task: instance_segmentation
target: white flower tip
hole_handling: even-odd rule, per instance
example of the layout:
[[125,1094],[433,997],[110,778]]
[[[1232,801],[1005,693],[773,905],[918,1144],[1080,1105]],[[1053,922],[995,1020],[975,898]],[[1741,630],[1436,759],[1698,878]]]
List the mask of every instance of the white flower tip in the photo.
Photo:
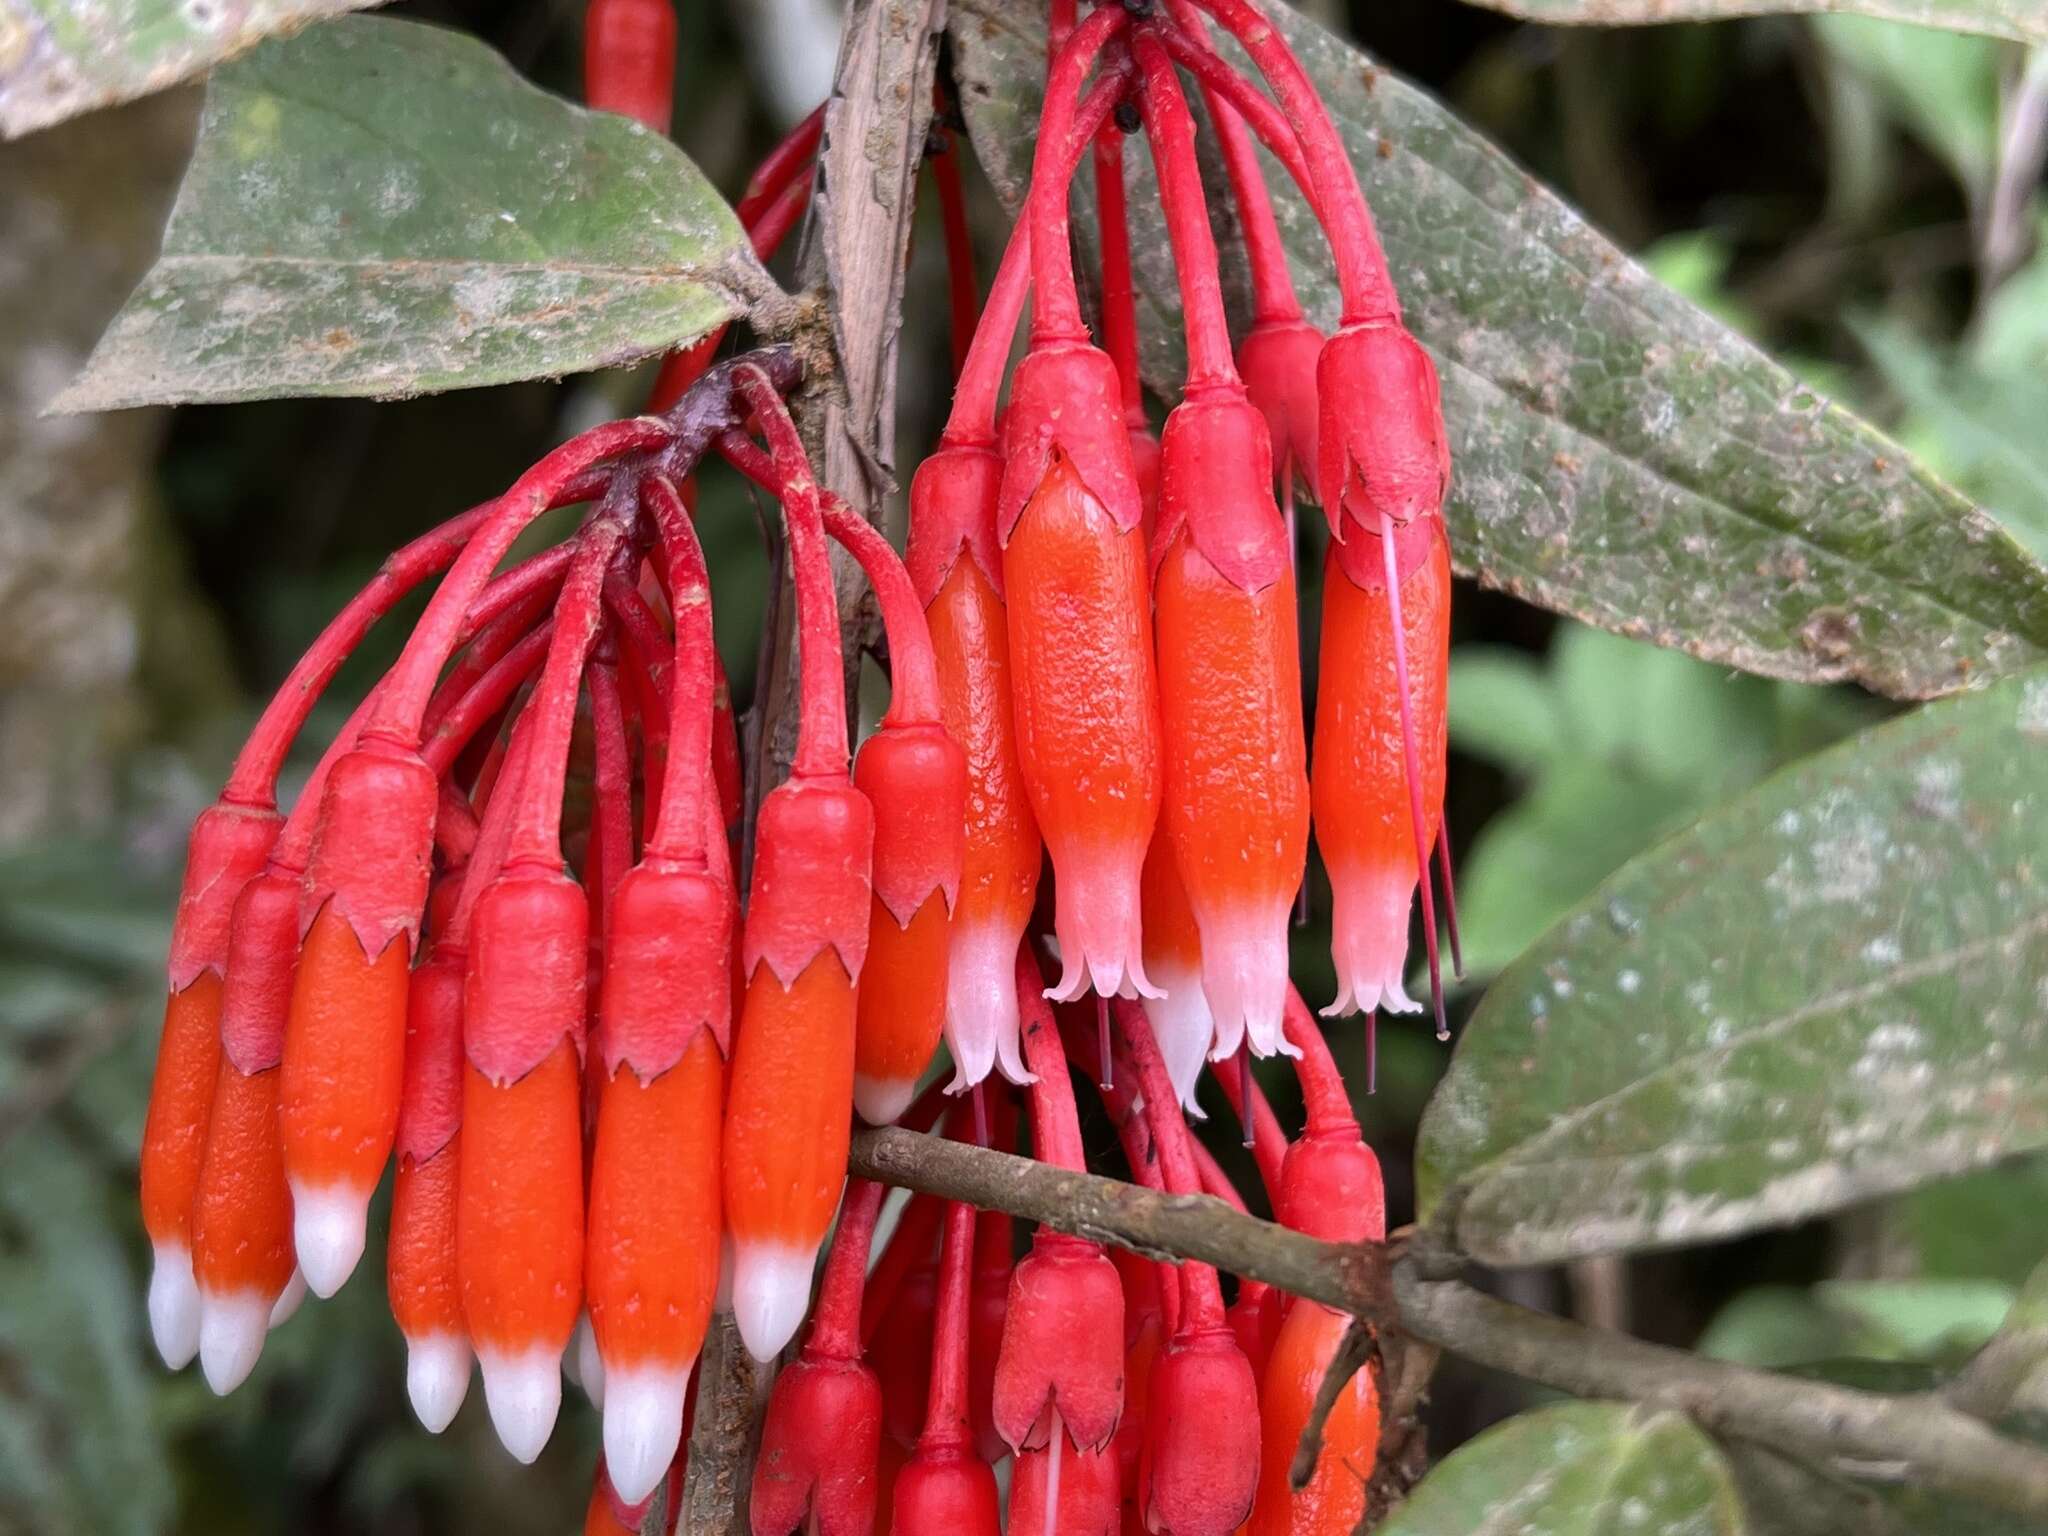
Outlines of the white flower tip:
[[588,1314],[580,1314],[572,1346],[563,1356],[564,1374],[578,1385],[592,1406],[602,1411],[606,1404],[607,1376],[605,1367]]
[[537,1345],[513,1353],[479,1347],[476,1357],[482,1373],[489,1416],[502,1445],[520,1464],[532,1464],[546,1445],[557,1418],[561,1399],[560,1351]]
[[269,1330],[274,1331],[290,1320],[300,1308],[308,1294],[308,1287],[301,1270],[295,1268],[284,1290],[272,1305],[267,1324]]
[[856,1073],[853,1082],[853,1100],[855,1109],[866,1123],[873,1126],[893,1125],[911,1103],[916,1093],[916,1079],[879,1078]]
[[154,1246],[153,1265],[147,1293],[147,1312],[154,1345],[167,1366],[173,1370],[181,1369],[192,1361],[199,1349],[201,1321],[201,1300],[193,1273],[189,1248],[183,1244],[163,1243]]
[[736,1322],[748,1352],[763,1363],[774,1359],[794,1336],[809,1307],[816,1248],[801,1249],[783,1242],[737,1239],[734,1244],[733,1304]]
[[454,1333],[435,1333],[408,1339],[407,1393],[416,1417],[428,1433],[439,1434],[451,1423],[466,1397],[471,1373],[471,1353],[466,1339]]
[[603,1412],[603,1443],[607,1473],[621,1502],[635,1505],[651,1495],[667,1473],[679,1445],[689,1374],[687,1364],[680,1370],[658,1365],[641,1364],[612,1368],[607,1374],[607,1399]]
[[294,1245],[300,1269],[311,1292],[325,1300],[335,1295],[355,1269],[364,1251],[366,1236],[367,1196],[340,1184],[320,1189],[308,1189],[293,1185]]
[[201,1293],[198,1354],[205,1379],[216,1395],[225,1396],[247,1380],[261,1354],[273,1300],[253,1290],[244,1290],[226,1294]]

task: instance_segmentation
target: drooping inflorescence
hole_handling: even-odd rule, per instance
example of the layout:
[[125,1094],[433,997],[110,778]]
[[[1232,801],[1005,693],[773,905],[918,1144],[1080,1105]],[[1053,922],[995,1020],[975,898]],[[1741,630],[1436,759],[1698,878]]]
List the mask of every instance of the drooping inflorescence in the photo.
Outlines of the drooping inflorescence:
[[[232,1390],[303,1291],[331,1297],[359,1266],[372,1191],[396,1163],[386,1282],[421,1423],[444,1429],[480,1366],[489,1414],[508,1451],[530,1462],[550,1437],[568,1367],[602,1410],[604,1452],[587,1528],[617,1530],[683,1476],[698,1354],[718,1308],[763,1362],[803,1339],[770,1395],[750,1503],[756,1533],[998,1529],[996,1462],[1008,1457],[1012,1531],[1335,1532],[1358,1522],[1377,1445],[1377,1379],[1366,1370],[1340,1396],[1307,1487],[1290,1484],[1294,1448],[1348,1319],[1245,1279],[1231,1302],[1208,1266],[1160,1264],[1041,1228],[1019,1254],[1009,1217],[846,1180],[853,1119],[934,1131],[1080,1170],[1088,1161],[1072,1070],[1090,1080],[1134,1182],[1244,1201],[1188,1124],[1205,1061],[1237,1115],[1277,1220],[1332,1242],[1385,1237],[1380,1175],[1317,1022],[1289,980],[1290,923],[1315,843],[1333,888],[1334,1013],[1406,1011],[1410,915],[1419,890],[1431,1006],[1444,1023],[1434,910],[1451,896],[1442,818],[1449,561],[1441,513],[1449,466],[1433,365],[1408,333],[1357,177],[1305,73],[1251,0],[1078,7],[1057,0],[1031,189],[984,302],[978,298],[946,105],[932,143],[953,287],[955,391],[943,434],[910,483],[906,554],[818,479],[788,403],[803,370],[786,347],[714,362],[716,335],[664,360],[649,413],[583,432],[490,500],[399,550],[295,667],[192,836],[142,1164],[152,1327],[163,1358]],[[744,781],[691,478],[716,457],[771,499],[794,594],[797,728],[780,783]],[[1156,436],[1140,378],[1124,137],[1144,133],[1180,291],[1185,369]],[[676,19],[664,2],[591,0],[590,100],[666,128]],[[375,622],[438,576],[410,638],[282,814],[277,778],[321,693]],[[1303,314],[1256,144],[1296,179],[1326,236],[1343,303],[1328,337]],[[864,573],[885,632],[890,702],[864,741],[852,727],[834,544]],[[761,165],[738,209],[764,258],[803,216],[827,121],[821,108]],[[1250,328],[1232,336],[1188,90],[1203,95],[1252,277]],[[1313,752],[1304,720],[1295,508],[1313,498],[1328,521]],[[1085,163],[1096,175],[1100,304],[1091,326],[1070,240],[1071,180]],[[1291,1143],[1257,1085],[1253,1057],[1291,1057],[1308,1123]],[[506,567],[515,542],[544,510],[584,508],[563,542]],[[1255,81],[1212,47],[1214,25],[1250,54]],[[1028,302],[1026,350],[1004,378]]]

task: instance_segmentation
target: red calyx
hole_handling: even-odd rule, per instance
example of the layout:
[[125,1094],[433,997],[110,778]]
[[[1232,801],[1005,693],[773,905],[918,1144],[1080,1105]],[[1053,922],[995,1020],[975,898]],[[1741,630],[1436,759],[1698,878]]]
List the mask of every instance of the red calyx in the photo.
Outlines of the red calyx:
[[516,863],[481,893],[472,915],[464,1010],[466,1054],[475,1069],[500,1087],[518,1081],[543,1061],[566,1034],[581,1047],[586,1020],[588,906],[582,887],[563,873]]
[[245,885],[234,905],[222,996],[220,1028],[223,1052],[243,1076],[253,1076],[280,1064],[299,948],[300,883],[291,871],[272,866]]
[[1107,353],[1082,341],[1035,344],[1014,372],[1004,426],[1004,463],[996,517],[997,540],[1003,545],[1057,454],[1069,460],[1087,490],[1105,508],[1120,533],[1141,525],[1144,504],[1132,461],[1116,366]]
[[1181,1334],[1170,1341],[1153,1365],[1145,1453],[1148,1470],[1145,1511],[1148,1528],[1176,1536],[1226,1536],[1247,1518],[1256,1492],[1260,1450],[1257,1388],[1249,1362],[1226,1327]]
[[1329,1242],[1348,1243],[1383,1240],[1386,1232],[1384,1191],[1379,1163],[1371,1149],[1363,1144],[1354,1125],[1349,1131],[1309,1131],[1294,1142],[1286,1156],[1276,1217],[1287,1226]]
[[764,959],[787,989],[824,947],[831,947],[856,983],[866,956],[875,815],[866,797],[843,777],[817,777],[793,777],[768,795],[759,809],[755,863],[743,943],[742,968],[749,976]]
[[999,1536],[1000,1524],[997,1489],[991,1467],[964,1447],[949,1447],[929,1454],[920,1451],[899,1471],[894,1488],[892,1531],[944,1533],[948,1536]]
[[433,835],[439,796],[437,776],[417,751],[379,739],[366,739],[332,765],[324,790],[298,918],[301,937],[329,900],[354,933],[366,957],[380,956],[393,939],[403,934],[410,950],[416,950],[431,876]]
[[1247,593],[1257,593],[1282,578],[1291,566],[1285,527],[1274,500],[1272,461],[1265,422],[1241,388],[1210,389],[1183,401],[1168,416],[1161,447],[1159,524],[1153,548],[1154,571],[1173,538],[1183,531],[1203,557],[1227,580]]
[[1042,1447],[1048,1442],[1055,1411],[1075,1447],[1099,1451],[1113,1437],[1122,1408],[1124,1382],[1123,1294],[1116,1268],[1094,1244],[1041,1229],[1029,1254],[1017,1264],[1011,1280],[1005,1326],[993,1381],[992,1416],[996,1430],[1014,1451]]
[[412,972],[408,998],[403,1090],[395,1144],[397,1158],[423,1163],[444,1148],[459,1127],[462,1107],[463,1009],[468,957],[462,947],[436,941],[424,962]]
[[1302,1087],[1307,1120],[1305,1131],[1286,1152],[1274,1201],[1276,1217],[1287,1226],[1332,1243],[1383,1241],[1386,1233],[1384,1189],[1378,1159],[1362,1140],[1341,1075],[1318,1025],[1297,992],[1290,988],[1285,1021],[1286,1035],[1300,1052],[1293,1062]]
[[964,549],[1000,597],[1003,591],[1001,558],[995,535],[997,509],[1003,480],[1003,458],[992,445],[945,438],[915,471],[910,492],[906,563],[920,603],[929,607]]
[[207,971],[223,974],[228,959],[235,907],[244,887],[262,871],[284,821],[275,808],[219,802],[209,807],[196,819],[188,840],[186,862],[169,948],[169,990],[174,994],[183,991]]
[[1326,340],[1318,328],[1297,317],[1290,320],[1256,320],[1237,350],[1236,363],[1249,397],[1266,419],[1273,459],[1281,466],[1291,462],[1295,473],[1318,502],[1321,464],[1318,447],[1321,416],[1317,391],[1317,364]]
[[1323,347],[1317,366],[1320,462],[1317,481],[1335,539],[1348,540],[1347,517],[1361,530],[1377,532],[1382,514],[1398,525],[1438,515],[1448,487],[1450,463],[1437,374],[1430,356],[1395,319],[1345,325]]
[[709,868],[696,869],[650,856],[625,874],[612,893],[600,1006],[602,1050],[607,1078],[626,1063],[648,1081],[680,1062],[699,1029],[709,1029],[722,1054],[728,1054],[731,1022],[730,956],[738,918],[731,886]]
[[[1029,1254],[1014,1269],[992,1391],[992,1417],[996,1432],[1016,1451],[1046,1445],[1056,1413],[1073,1445],[1093,1451],[1107,1445],[1115,1432],[1123,1404],[1124,1325],[1122,1285],[1116,1269],[1098,1245],[1040,1227]],[[1037,1078],[1032,1088],[1033,1142],[1041,1160],[1061,1167],[1082,1168],[1082,1143],[1065,1054],[1037,965],[1026,947],[1018,953],[1017,976],[1022,1038],[1027,1064]]]
[[876,826],[887,833],[874,841],[872,891],[900,925],[907,925],[935,889],[943,894],[949,911],[957,898],[963,860],[967,789],[966,758],[939,724],[885,725],[860,747],[854,766],[854,784],[868,799]]
[[813,1356],[809,1351],[778,1375],[765,1417],[749,1506],[753,1536],[790,1536],[812,1515],[820,1536],[863,1536],[873,1528],[877,1490],[876,1475],[883,1416],[882,1390],[875,1372],[863,1361]]

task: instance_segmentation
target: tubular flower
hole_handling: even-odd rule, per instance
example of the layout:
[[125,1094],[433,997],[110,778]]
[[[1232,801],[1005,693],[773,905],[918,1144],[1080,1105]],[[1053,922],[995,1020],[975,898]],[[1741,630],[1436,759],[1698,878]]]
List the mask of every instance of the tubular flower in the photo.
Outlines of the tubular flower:
[[1077,28],[1051,69],[1029,203],[1036,294],[1031,347],[1012,381],[997,513],[1013,670],[1012,697],[1022,773],[1055,873],[1055,921],[1063,972],[1051,995],[1143,996],[1155,991],[1144,975],[1139,904],[1140,873],[1159,807],[1161,763],[1158,693],[1144,571],[1141,495],[1131,460],[1115,363],[1087,342],[1069,259],[1065,178],[1057,173],[1073,124],[1080,77],[1102,44],[1123,26],[1125,12],[1103,8]]
[[[1334,902],[1332,925],[1339,994],[1325,1012],[1420,1011],[1404,990],[1410,910],[1421,870],[1412,822],[1413,788],[1422,802],[1424,847],[1440,826],[1446,743],[1444,727],[1449,635],[1449,557],[1438,520],[1426,518],[1396,532],[1390,546],[1377,534],[1360,533],[1332,550],[1326,565],[1312,791],[1317,841],[1331,880]],[[1402,714],[1413,719],[1419,784],[1408,775]],[[1402,628],[1395,627],[1382,555],[1392,551]]]
[[746,992],[726,1110],[723,1156],[726,1222],[734,1247],[733,1307],[745,1344],[758,1359],[772,1359],[794,1334],[808,1306],[812,1269],[844,1184],[853,1080],[857,984],[866,955],[874,836],[873,809],[850,781],[838,626],[818,493],[779,395],[765,375],[742,368],[740,389],[757,412],[781,477],[785,522],[798,589],[803,719],[791,778],[763,801],[742,950]]

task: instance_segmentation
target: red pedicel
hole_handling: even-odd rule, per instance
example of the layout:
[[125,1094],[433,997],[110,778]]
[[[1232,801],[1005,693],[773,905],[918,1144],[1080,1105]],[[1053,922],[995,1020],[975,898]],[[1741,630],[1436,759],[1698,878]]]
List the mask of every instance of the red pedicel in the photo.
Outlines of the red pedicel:
[[992,1468],[975,1452],[967,1413],[970,1292],[975,1220],[974,1207],[958,1202],[948,1205],[936,1316],[930,1388],[924,1427],[911,1458],[898,1475],[893,1492],[892,1529],[907,1532],[943,1532],[969,1536],[996,1536],[1000,1529],[998,1493]]
[[749,1516],[753,1536],[789,1536],[809,1519],[818,1536],[864,1536],[875,1521],[883,1394],[874,1371],[861,1356],[860,1315],[867,1260],[884,1190],[867,1180],[850,1181],[824,1276],[813,1322],[800,1357],[778,1375],[770,1397],[753,1474]]
[[[1015,1451],[1043,1447],[1058,1428],[1076,1448],[1100,1450],[1113,1438],[1122,1409],[1124,1343],[1123,1292],[1117,1270],[1096,1244],[1039,1227],[1030,1253],[1015,1265],[992,1394],[994,1429]],[[1037,1079],[1032,1088],[1033,1140],[1039,1159],[1057,1167],[1084,1168],[1078,1120],[1057,1024],[1045,1000],[1038,968],[1027,951],[1018,954],[1016,973],[1025,1055]]]
[[[984,1459],[995,1463],[1008,1453],[1008,1447],[994,1426],[992,1402],[994,1375],[1007,1313],[1008,1295],[1015,1262],[1013,1252],[1014,1221],[1007,1213],[985,1209],[977,1215],[970,1323],[970,1379],[969,1404],[976,1445]],[[990,1109],[991,1145],[1002,1151],[1015,1150],[1017,1117],[1015,1103],[1007,1089],[992,1084]]]
[[672,118],[678,26],[673,0],[588,0],[584,23],[584,95],[589,107],[628,116],[665,137]]

